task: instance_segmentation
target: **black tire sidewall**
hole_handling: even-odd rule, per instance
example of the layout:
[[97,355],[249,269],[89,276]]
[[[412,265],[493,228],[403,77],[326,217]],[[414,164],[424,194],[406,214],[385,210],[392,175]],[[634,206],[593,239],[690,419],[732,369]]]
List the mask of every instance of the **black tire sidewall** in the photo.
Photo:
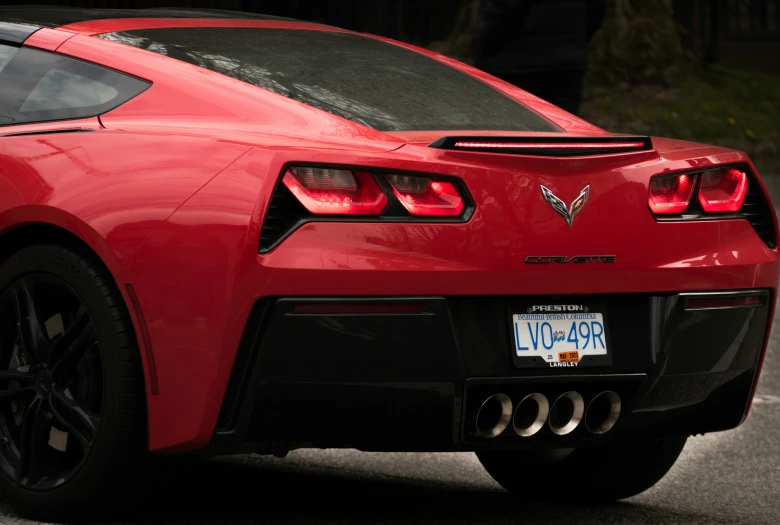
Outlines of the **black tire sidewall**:
[[559,495],[546,493],[541,488],[555,487],[564,482],[566,487],[578,487],[566,494],[565,500],[592,503],[605,503],[630,497],[640,493],[657,483],[673,467],[685,444],[687,437],[660,438],[654,437],[643,431],[615,432],[599,446],[579,448],[563,459],[545,465],[537,462],[539,452],[531,452],[535,457],[525,452],[497,451],[477,453],[478,458],[490,475],[507,490],[525,499],[539,501],[561,501]]

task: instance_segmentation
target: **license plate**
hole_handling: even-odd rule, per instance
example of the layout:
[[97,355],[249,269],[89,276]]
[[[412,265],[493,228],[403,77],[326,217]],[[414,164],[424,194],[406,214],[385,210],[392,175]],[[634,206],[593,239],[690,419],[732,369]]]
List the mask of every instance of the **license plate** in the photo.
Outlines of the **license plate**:
[[581,366],[611,364],[607,339],[605,314],[597,312],[589,311],[585,313],[562,313],[556,312],[514,313],[512,317],[514,340],[514,361],[517,366]]

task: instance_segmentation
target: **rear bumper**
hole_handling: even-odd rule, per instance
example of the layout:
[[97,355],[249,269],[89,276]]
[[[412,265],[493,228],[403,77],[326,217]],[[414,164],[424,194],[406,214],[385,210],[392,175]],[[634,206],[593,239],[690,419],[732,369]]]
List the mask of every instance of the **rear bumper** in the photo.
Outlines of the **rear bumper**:
[[[724,430],[738,426],[745,417],[768,329],[774,299],[769,290],[749,290],[760,297],[759,304],[748,307],[694,310],[689,307],[690,294],[621,294],[600,296],[525,298],[540,301],[601,303],[606,310],[612,362],[609,366],[551,368],[546,365],[521,369],[513,366],[509,316],[522,297],[426,297],[337,299],[267,298],[258,302],[252,310],[237,354],[209,450],[219,454],[248,443],[259,448],[281,442],[282,446],[354,447],[366,450],[405,450],[432,451],[471,450],[488,447],[554,447],[597,442],[609,437],[592,435],[582,426],[567,436],[556,436],[546,427],[533,437],[521,438],[510,427],[497,438],[484,439],[475,434],[476,411],[490,394],[505,393],[515,405],[527,394],[540,391],[551,400],[570,389],[581,393],[586,401],[607,389],[619,393],[623,407],[617,427],[641,426],[659,435],[687,435]],[[321,305],[371,306],[362,312],[334,313]]]

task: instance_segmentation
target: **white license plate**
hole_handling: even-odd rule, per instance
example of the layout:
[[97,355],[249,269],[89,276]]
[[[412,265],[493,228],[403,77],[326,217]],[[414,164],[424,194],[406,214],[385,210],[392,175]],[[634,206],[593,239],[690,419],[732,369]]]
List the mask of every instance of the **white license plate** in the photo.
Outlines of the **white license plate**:
[[608,354],[607,341],[603,313],[523,313],[513,315],[513,330],[515,338],[515,352],[518,357],[540,357],[550,363],[577,363],[587,356]]

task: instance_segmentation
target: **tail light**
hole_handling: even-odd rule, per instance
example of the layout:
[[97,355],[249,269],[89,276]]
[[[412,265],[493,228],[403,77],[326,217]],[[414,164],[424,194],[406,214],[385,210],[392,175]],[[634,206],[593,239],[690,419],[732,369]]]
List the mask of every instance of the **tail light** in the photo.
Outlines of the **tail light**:
[[657,215],[680,215],[688,210],[695,189],[698,187],[698,200],[701,210],[689,210],[693,212],[700,211],[707,213],[732,213],[740,211],[747,195],[749,182],[745,172],[736,168],[718,168],[691,174],[683,174],[671,176],[661,176],[651,179],[648,201],[649,206],[652,212]]
[[403,223],[462,223],[469,220],[474,210],[473,202],[463,181],[457,178],[437,175],[389,173],[362,168],[336,168],[308,166],[285,168],[280,184],[276,187],[268,205],[262,226],[258,253],[266,253],[270,251],[292,232],[304,224],[319,221]]
[[394,194],[405,208],[413,215],[420,216],[458,216],[463,212],[464,202],[456,187],[452,182],[440,181],[435,181],[429,178],[423,177],[391,174],[385,176],[393,189]]
[[649,205],[652,212],[659,215],[668,214],[682,214],[689,206],[695,185],[695,176],[683,174],[677,176],[667,177],[662,177],[651,180],[649,198]]
[[656,220],[662,222],[692,221],[714,219],[744,219],[748,221],[756,233],[769,248],[776,247],[776,222],[766,195],[759,182],[745,165],[700,169],[682,174],[670,175],[663,174],[651,179],[648,196],[648,205]]
[[290,168],[283,178],[283,183],[309,212],[316,214],[347,215],[379,215],[388,206],[388,198],[371,174],[338,169],[300,168]]
[[596,136],[573,136],[564,133],[545,136],[448,136],[442,137],[429,145],[430,148],[459,151],[557,157],[590,156],[651,151],[653,147],[650,137],[633,135],[625,136],[612,135]]
[[710,171],[703,173],[699,195],[699,202],[704,212],[736,212],[741,208],[747,193],[748,181],[746,175],[743,171],[733,168]]

